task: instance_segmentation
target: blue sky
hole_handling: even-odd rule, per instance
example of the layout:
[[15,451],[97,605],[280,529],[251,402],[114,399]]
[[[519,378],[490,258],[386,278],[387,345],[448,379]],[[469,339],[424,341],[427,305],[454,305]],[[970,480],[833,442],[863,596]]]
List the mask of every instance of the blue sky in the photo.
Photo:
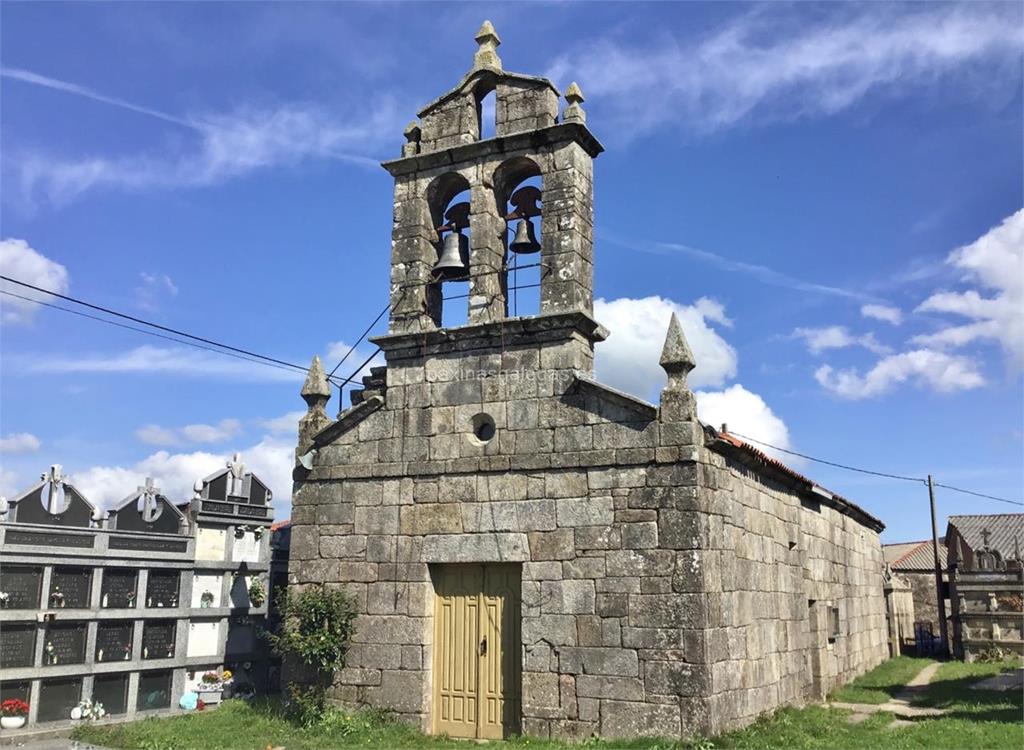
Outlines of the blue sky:
[[[597,316],[614,334],[598,351],[598,376],[652,400],[664,381],[656,360],[670,312],[679,312],[699,363],[691,381],[700,394],[702,418],[782,447],[876,470],[923,477],[1013,499],[1024,497],[1021,366],[1024,361],[1021,65],[1024,22],[1019,4],[616,4],[107,4],[5,3],[2,7],[2,254],[4,273],[172,326],[304,365],[317,352],[330,366],[387,302],[392,184],[377,162],[399,155],[403,128],[421,106],[452,86],[471,65],[475,32],[485,17],[496,24],[505,69],[550,76],[561,89],[578,80],[591,129],[608,149],[595,163]],[[131,493],[146,473],[177,497],[236,450],[273,485],[284,516],[301,378],[3,297],[0,436],[3,493],[26,489],[50,463],[59,463],[92,498],[108,503]],[[797,460],[793,466],[883,518],[888,541],[928,535],[927,496],[923,486],[854,474]],[[1009,506],[939,491],[939,513],[1006,512]]]

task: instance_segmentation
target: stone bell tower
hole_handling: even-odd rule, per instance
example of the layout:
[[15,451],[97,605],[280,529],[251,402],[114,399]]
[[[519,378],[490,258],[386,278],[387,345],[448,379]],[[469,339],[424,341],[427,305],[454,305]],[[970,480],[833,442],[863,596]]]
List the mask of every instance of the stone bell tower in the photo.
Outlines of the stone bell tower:
[[[391,281],[390,334],[425,333],[441,328],[445,275],[470,280],[468,300],[449,300],[446,304],[468,304],[468,326],[503,320],[508,317],[510,234],[525,219],[532,239],[536,220],[540,225],[540,316],[569,312],[592,313],[593,241],[593,200],[592,161],[603,149],[585,125],[581,91],[574,83],[566,94],[568,105],[559,119],[559,91],[545,78],[506,72],[496,51],[501,40],[488,20],[475,36],[479,47],[470,70],[455,87],[423,108],[406,129],[402,157],[383,165],[395,178]],[[460,234],[469,229],[468,248],[454,274],[439,273],[438,265],[448,234]],[[495,96],[494,137],[482,138],[482,100],[493,92]],[[532,178],[540,178],[541,190],[524,193],[514,212],[506,210],[519,185]],[[468,189],[469,201],[444,211],[453,197]],[[457,236],[448,241],[454,251]]]

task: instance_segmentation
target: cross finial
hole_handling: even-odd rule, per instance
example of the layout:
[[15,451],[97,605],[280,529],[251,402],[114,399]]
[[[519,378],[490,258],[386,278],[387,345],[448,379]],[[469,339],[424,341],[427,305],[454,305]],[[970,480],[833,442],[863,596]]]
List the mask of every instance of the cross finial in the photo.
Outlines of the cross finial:
[[228,494],[232,496],[240,497],[244,495],[244,478],[246,467],[242,461],[241,454],[236,452],[230,461],[226,463],[231,479],[231,486]]
[[981,534],[983,541],[984,546],[987,548],[989,547],[989,542],[991,533],[987,527],[982,529]]
[[478,45],[478,49],[474,57],[474,69],[487,68],[501,71],[502,63],[496,52],[497,47],[502,43],[490,20],[485,20],[475,36]]
[[52,514],[60,513],[63,509],[64,500],[63,485],[66,478],[62,471],[62,467],[59,463],[50,466],[49,472],[42,475],[41,480],[48,484],[47,509]]
[[141,494],[143,501],[143,519],[148,522],[154,520],[156,513],[156,497],[159,493],[159,489],[155,485],[153,478],[147,476],[143,485],[137,488]]
[[48,472],[41,475],[41,480],[55,484],[60,484],[64,482],[65,478],[62,472],[62,465],[58,464],[53,464]]

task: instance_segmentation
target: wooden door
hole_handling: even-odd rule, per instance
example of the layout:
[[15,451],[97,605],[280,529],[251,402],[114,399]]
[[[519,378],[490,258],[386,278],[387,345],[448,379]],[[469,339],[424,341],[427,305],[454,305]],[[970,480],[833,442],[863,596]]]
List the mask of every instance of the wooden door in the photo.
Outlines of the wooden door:
[[435,732],[456,737],[488,739],[502,738],[518,730],[520,695],[519,603],[520,593],[520,566],[497,565],[457,565],[439,566],[433,571],[436,595],[435,618],[433,715]]

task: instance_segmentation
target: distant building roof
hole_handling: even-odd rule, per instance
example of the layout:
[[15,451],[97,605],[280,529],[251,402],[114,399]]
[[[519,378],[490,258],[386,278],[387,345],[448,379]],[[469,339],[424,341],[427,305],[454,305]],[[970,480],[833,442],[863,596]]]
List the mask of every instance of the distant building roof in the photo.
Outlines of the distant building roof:
[[272,532],[283,528],[290,527],[291,523],[290,519],[286,519],[281,521],[275,522],[270,527]]
[[[933,545],[931,540],[898,543],[883,545],[883,554],[886,563],[895,571],[916,571],[921,570],[934,571],[934,562]],[[947,566],[947,550],[943,538],[940,538],[939,549],[939,557],[941,569],[945,570]]]
[[962,515],[949,517],[949,529],[955,528],[969,548],[975,551],[986,546],[984,532],[988,532],[987,547],[998,552],[1005,559],[1015,554],[1019,545],[1024,553],[1024,514],[989,514],[987,515]]

